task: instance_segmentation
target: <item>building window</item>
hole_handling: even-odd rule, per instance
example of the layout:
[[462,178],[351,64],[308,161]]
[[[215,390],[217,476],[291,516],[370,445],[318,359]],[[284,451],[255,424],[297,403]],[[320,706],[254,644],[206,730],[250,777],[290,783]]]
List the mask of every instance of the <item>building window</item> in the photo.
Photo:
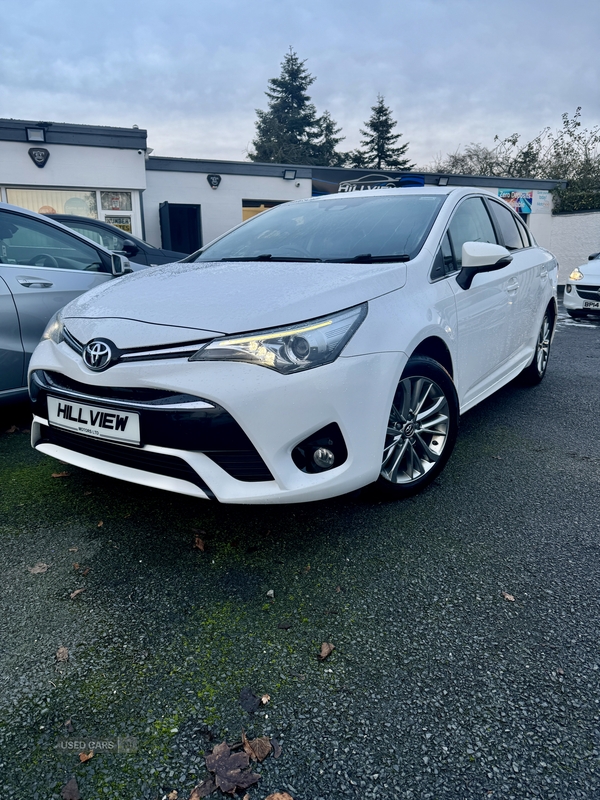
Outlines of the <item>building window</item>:
[[101,208],[105,211],[132,211],[132,199],[131,192],[115,191],[101,191]]
[[247,200],[242,200],[242,220],[245,221],[267,209],[272,208],[287,201]]
[[8,188],[6,192],[8,203],[43,214],[70,214],[98,219],[98,211],[95,191],[90,192],[73,190],[36,189],[18,189]]

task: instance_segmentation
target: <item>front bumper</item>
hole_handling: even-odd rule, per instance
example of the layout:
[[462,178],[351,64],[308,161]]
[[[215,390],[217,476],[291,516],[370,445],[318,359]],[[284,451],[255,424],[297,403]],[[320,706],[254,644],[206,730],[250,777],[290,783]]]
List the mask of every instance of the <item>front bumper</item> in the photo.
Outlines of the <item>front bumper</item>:
[[586,313],[595,314],[600,313],[600,285],[598,282],[582,281],[573,281],[569,280],[566,284],[563,299],[563,304],[566,309],[573,310],[578,310]]
[[[374,481],[379,474],[389,408],[407,357],[402,353],[380,353],[351,357],[340,357],[332,364],[287,376],[256,365],[220,362],[156,361],[151,364],[119,364],[102,373],[92,373],[67,345],[44,341],[36,349],[30,367],[30,383],[34,408],[32,445],[47,454],[89,470],[136,483],[228,503],[278,503],[305,502],[341,495]],[[97,440],[48,425],[46,400],[48,394],[114,408],[133,409],[141,415],[141,447]],[[300,442],[330,424],[338,425],[348,453],[345,462],[325,472],[306,473],[295,464],[291,453]]]

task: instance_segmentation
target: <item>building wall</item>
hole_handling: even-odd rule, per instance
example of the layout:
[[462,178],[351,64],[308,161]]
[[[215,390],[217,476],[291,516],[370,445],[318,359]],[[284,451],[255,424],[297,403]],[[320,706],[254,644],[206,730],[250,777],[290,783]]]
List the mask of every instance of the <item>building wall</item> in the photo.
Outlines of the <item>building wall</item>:
[[600,211],[558,215],[552,216],[551,242],[549,248],[557,258],[559,263],[559,283],[565,283],[568,276],[574,267],[586,264],[589,254],[600,251]]
[[242,200],[288,201],[312,196],[312,180],[303,178],[291,181],[279,177],[221,174],[221,183],[217,189],[212,189],[207,180],[207,173],[195,172],[148,170],[147,175],[147,187],[143,197],[146,240],[156,246],[161,247],[161,237],[159,217],[159,204],[164,202],[201,205],[202,243],[206,244],[242,221]]
[[0,146],[0,181],[3,185],[28,186],[36,187],[45,186],[76,188],[131,189],[144,189],[146,185],[146,176],[144,151],[139,155],[138,150],[41,143],[51,154],[44,168],[40,168],[35,165],[28,154],[28,149],[36,144],[31,142],[4,142]]

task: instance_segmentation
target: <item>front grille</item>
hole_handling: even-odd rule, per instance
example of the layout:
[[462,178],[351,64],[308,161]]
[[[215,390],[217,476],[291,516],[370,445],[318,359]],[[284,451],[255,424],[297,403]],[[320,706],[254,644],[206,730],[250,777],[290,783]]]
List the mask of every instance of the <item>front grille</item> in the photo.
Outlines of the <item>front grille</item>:
[[[48,419],[47,396],[51,395],[97,406],[106,403],[116,409],[132,408],[140,417],[140,436],[142,444],[205,454],[236,480],[247,482],[274,481],[273,476],[251,441],[237,422],[224,408],[195,396],[178,394],[162,390],[147,388],[107,387],[93,386],[81,383],[58,373],[39,370],[32,373],[30,391],[34,413],[44,419]],[[68,434],[76,436],[76,441],[88,439],[75,434]],[[107,445],[117,447],[119,453],[123,445]],[[95,445],[99,444],[97,440],[89,439]]]
[[32,378],[41,385],[48,389],[69,392],[74,392],[89,398],[89,402],[93,402],[95,398],[147,405],[170,405],[202,402],[212,405],[196,396],[188,395],[161,389],[129,387],[96,386],[76,381],[62,374],[50,371],[35,371]]
[[[172,345],[166,345],[146,346],[138,348],[118,349],[113,344],[113,364],[121,362],[132,362],[178,358],[188,358],[198,351],[200,347],[215,337],[210,337],[199,340],[184,342]],[[65,343],[81,356],[85,348],[85,344],[76,339],[66,326],[62,329]]]
[[588,285],[575,285],[576,290],[578,295],[583,299],[591,300],[593,301],[600,302],[600,286]]
[[37,444],[50,443],[107,462],[179,479],[192,483],[202,489],[210,499],[215,499],[214,495],[208,486],[192,468],[187,462],[175,456],[157,453],[89,438],[47,426],[40,426],[41,439]]

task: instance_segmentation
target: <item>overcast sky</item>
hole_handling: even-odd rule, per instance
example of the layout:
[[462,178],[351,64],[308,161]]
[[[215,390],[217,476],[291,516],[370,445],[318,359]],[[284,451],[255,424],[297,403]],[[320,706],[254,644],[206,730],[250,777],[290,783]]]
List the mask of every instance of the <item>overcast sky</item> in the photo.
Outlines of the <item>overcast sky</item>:
[[359,131],[379,93],[383,94],[409,147],[408,155],[420,165],[472,141],[491,144],[495,133],[503,137],[517,131],[530,138],[546,126],[559,127],[562,114],[582,106],[582,121],[587,128],[600,123],[598,37],[600,26],[599,0],[167,0],[0,0],[2,43],[0,50],[0,117],[146,128],[155,155],[243,160],[254,136],[255,108],[266,108],[267,79],[279,75],[281,62],[290,45],[317,79],[309,91],[319,113],[328,109],[346,137],[341,150],[359,146]]

